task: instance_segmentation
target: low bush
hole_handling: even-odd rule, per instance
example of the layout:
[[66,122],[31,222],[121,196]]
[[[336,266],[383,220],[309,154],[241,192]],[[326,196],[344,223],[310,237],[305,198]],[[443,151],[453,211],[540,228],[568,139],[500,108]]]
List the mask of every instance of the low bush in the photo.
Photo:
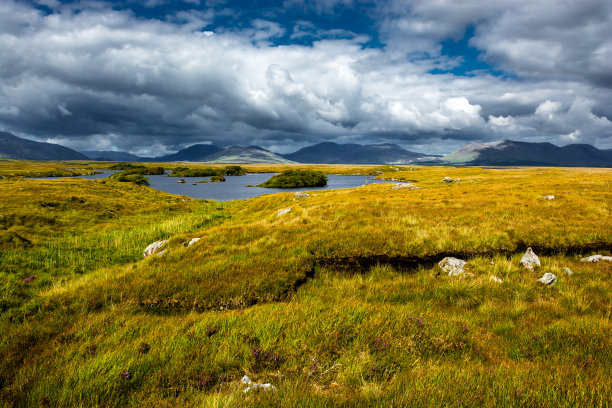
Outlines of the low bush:
[[278,175],[274,176],[265,182],[258,185],[259,187],[272,188],[291,188],[304,187],[323,186],[327,185],[327,177],[321,171],[301,170],[290,170]]

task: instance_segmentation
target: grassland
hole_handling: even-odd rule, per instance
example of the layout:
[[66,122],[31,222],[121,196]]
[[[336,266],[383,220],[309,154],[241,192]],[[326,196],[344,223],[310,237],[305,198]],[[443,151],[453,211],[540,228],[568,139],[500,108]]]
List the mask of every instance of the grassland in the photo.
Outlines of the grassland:
[[[582,263],[578,258],[595,253],[609,254],[612,247],[612,171],[604,169],[501,169],[422,167],[389,172],[390,168],[333,166],[334,172],[360,173],[386,171],[382,177],[410,182],[419,189],[392,189],[393,184],[377,184],[355,189],[312,192],[307,199],[284,193],[233,202],[219,203],[174,196],[133,184],[69,179],[42,181],[10,177],[0,180],[0,276],[2,281],[0,331],[0,406],[91,406],[110,407],[141,406],[408,406],[607,407],[612,399],[612,269],[610,263]],[[457,277],[443,276],[435,262],[448,254],[468,259],[467,274]],[[525,247],[532,246],[543,263],[537,271],[527,271],[518,264]],[[254,381],[272,383],[278,391],[244,393],[240,378],[246,374]],[[141,259],[144,246],[159,239],[169,239],[164,255]],[[535,280],[549,271],[560,280],[550,287]],[[29,163],[13,162],[14,173],[28,171]],[[292,166],[260,166],[256,168],[277,172]],[[0,172],[10,176],[12,167],[3,161]],[[39,169],[66,164],[33,164]],[[443,184],[445,175],[462,181]],[[194,236],[201,239],[193,245],[186,245]],[[501,284],[491,280],[490,275],[503,279]],[[279,217],[279,209],[292,209]]]

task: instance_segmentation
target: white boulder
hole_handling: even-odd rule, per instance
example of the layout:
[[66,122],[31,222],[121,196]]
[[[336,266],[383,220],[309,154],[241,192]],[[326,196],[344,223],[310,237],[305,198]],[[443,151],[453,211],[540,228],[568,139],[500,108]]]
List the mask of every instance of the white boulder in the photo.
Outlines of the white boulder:
[[533,251],[531,247],[529,247],[521,259],[520,263],[526,268],[529,269],[534,269],[535,267],[539,267],[541,264],[539,259],[535,253]]
[[291,208],[286,208],[288,209],[282,209],[278,211],[277,216],[278,217],[280,217],[285,214],[290,212],[291,210]]
[[545,273],[538,281],[546,285],[550,285],[556,282],[557,280],[556,276],[554,274],[550,273]]
[[189,247],[190,246],[194,244],[200,240],[202,238],[197,237],[196,238],[192,238],[189,242],[187,246]]
[[453,179],[447,176],[448,177],[444,177],[442,180],[442,182],[450,183],[453,182]]
[[551,200],[555,199],[555,196],[554,195],[548,195],[543,198],[547,200]]
[[294,194],[294,198],[307,198],[310,196],[307,193],[303,192],[297,192]]
[[[158,241],[154,242],[146,247],[143,253],[143,257],[147,257],[154,254],[165,245],[168,241],[166,240],[161,240],[163,241]],[[164,250],[160,255],[163,254]]]
[[466,261],[457,258],[451,257],[446,257],[441,260],[438,264],[446,274],[447,272],[449,276],[457,276],[462,274],[466,271],[464,270],[466,263]]

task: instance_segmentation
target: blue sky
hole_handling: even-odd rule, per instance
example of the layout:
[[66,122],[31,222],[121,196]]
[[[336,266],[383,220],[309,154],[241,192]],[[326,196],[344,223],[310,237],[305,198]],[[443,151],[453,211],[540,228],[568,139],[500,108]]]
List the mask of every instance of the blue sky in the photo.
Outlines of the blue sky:
[[285,153],[316,142],[395,143],[412,150],[436,154],[447,153],[467,143],[507,139],[551,142],[556,144],[585,143],[612,149],[612,4],[606,0],[570,2],[563,0],[505,0],[477,1],[426,0],[382,1],[336,0],[234,1],[212,0],[167,1],[163,0],[108,2],[92,0],[62,2],[55,0],[18,1],[6,0],[0,4],[0,36],[2,43],[0,78],[0,129],[31,139],[60,143],[79,150],[122,150],[149,156],[171,152],[195,143],[213,143],[221,146],[254,144]]

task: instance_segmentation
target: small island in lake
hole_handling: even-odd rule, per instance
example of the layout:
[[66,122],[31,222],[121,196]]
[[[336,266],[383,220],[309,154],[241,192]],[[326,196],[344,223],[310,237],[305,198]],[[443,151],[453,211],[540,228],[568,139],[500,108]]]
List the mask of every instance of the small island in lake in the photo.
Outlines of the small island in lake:
[[321,171],[301,170],[298,169],[294,170],[289,170],[274,176],[262,184],[257,185],[258,187],[273,188],[286,188],[309,187],[318,187],[327,185],[328,178]]

